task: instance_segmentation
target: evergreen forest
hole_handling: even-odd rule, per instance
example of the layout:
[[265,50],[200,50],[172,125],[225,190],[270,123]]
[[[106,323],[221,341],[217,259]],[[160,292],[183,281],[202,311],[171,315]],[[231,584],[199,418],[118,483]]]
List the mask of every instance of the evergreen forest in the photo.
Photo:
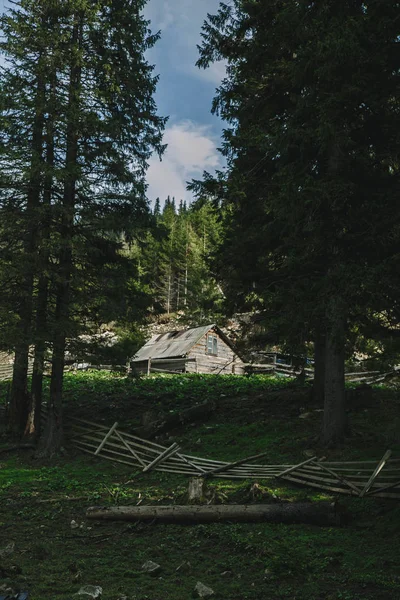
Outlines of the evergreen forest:
[[[70,599],[73,594],[113,600],[185,600],[192,595],[240,600],[266,598],[300,600],[397,600],[400,596],[398,522],[400,439],[400,2],[393,0],[205,0],[197,40],[191,39],[189,21],[196,18],[200,0],[10,0],[0,12],[0,530],[0,600]],[[204,342],[204,354],[216,357],[223,340],[238,351],[244,374],[215,375],[198,372],[159,372],[135,373],[130,364],[135,354],[152,335],[215,324],[222,338]],[[206,115],[222,125],[211,144],[211,125],[200,124],[192,145],[210,141],[207,157],[166,177],[160,197],[153,197],[154,164],[173,166],[167,141],[178,116],[162,112],[170,94],[189,131],[205,97],[195,87],[195,72],[206,88],[220,72]],[[316,512],[334,509],[341,518],[320,529],[312,519],[276,522],[217,521],[234,506],[289,513],[304,515],[312,502]],[[194,500],[215,519],[189,528],[159,524],[157,507],[191,510],[190,470],[202,493]],[[102,504],[108,513],[155,508],[157,518],[146,523],[90,524],[90,504]],[[165,63],[156,52],[164,39],[180,53],[184,43],[198,56],[192,65],[168,64],[170,79],[160,80],[159,66]],[[189,31],[173,30],[178,4]],[[275,365],[279,355],[291,362],[291,371],[279,372]],[[185,193],[177,196],[171,184],[179,171]],[[33,570],[37,560],[44,562],[42,581]],[[145,15],[162,12],[162,27]],[[176,83],[185,74],[185,91]]]

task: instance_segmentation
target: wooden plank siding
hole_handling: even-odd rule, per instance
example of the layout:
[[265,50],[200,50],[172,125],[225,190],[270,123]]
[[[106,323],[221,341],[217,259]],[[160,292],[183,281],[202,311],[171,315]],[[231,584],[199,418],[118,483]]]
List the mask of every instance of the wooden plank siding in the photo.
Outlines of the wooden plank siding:
[[[12,380],[14,358],[13,354],[9,354],[5,352],[0,352],[0,381],[7,380]],[[30,357],[28,364],[28,375],[32,375],[33,369],[33,361]]]
[[[159,372],[176,373],[182,372],[191,373],[226,374],[243,374],[245,365],[216,325],[211,325],[178,332],[172,332],[153,337],[139,351],[131,363],[132,374],[155,373]],[[208,350],[208,335],[216,337],[216,354]],[[210,348],[215,350],[215,339]]]
[[[186,357],[179,359],[167,359],[163,360],[157,359],[151,362],[151,367],[150,369],[152,373],[163,372],[168,372],[181,373],[185,372]],[[143,361],[138,361],[131,364],[131,369],[134,374],[146,374],[148,370],[148,361],[147,360]]]
[[[195,358],[196,362],[188,362],[186,366],[186,372],[193,372],[221,374],[230,374],[234,372],[241,375],[244,371],[244,364],[232,349],[217,333],[211,330],[201,338],[192,348],[188,354],[188,358]],[[207,353],[207,336],[210,334],[216,335],[218,339],[217,356]]]

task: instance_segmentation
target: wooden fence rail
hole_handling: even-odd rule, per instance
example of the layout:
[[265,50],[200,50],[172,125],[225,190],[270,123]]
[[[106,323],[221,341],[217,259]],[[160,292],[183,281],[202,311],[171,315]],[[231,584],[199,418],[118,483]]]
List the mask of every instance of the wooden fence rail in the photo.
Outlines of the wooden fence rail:
[[362,497],[367,496],[400,499],[400,459],[393,459],[389,450],[380,461],[350,461],[344,462],[328,461],[314,457],[296,464],[253,464],[254,460],[265,457],[267,452],[232,462],[220,461],[182,454],[177,444],[167,447],[120,430],[117,422],[111,427],[85,420],[69,417],[67,421],[67,436],[70,444],[81,451],[115,462],[125,464],[143,473],[153,470],[190,476],[215,477],[234,479],[268,479],[275,478],[332,492]]

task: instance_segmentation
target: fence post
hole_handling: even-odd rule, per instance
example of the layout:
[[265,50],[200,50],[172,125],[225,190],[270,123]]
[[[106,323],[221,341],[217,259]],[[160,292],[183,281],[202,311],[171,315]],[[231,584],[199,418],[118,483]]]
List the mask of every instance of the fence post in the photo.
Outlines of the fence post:
[[148,360],[147,371],[147,375],[150,375],[151,371],[151,357],[149,357]]

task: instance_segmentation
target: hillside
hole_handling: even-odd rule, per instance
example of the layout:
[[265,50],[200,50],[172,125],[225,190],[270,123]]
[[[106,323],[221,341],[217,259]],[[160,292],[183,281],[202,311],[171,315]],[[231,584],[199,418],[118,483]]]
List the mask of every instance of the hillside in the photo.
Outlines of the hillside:
[[[68,599],[84,585],[102,586],[104,600],[185,600],[190,597],[198,580],[212,588],[217,597],[232,600],[258,599],[339,600],[396,600],[400,594],[398,525],[400,521],[400,506],[390,501],[341,497],[340,502],[349,514],[349,523],[341,528],[322,528],[304,525],[238,524],[217,524],[188,526],[117,523],[91,523],[84,518],[88,505],[180,504],[186,501],[187,479],[182,476],[158,473],[138,474],[128,467],[79,453],[67,447],[65,456],[52,463],[37,460],[28,451],[1,454],[0,485],[1,551],[0,569],[3,582],[15,589],[30,591],[33,600]],[[331,453],[319,447],[317,439],[321,414],[310,398],[309,389],[287,380],[266,377],[158,376],[134,380],[100,371],[66,375],[66,413],[111,425],[117,419],[122,429],[131,431],[145,420],[177,411],[207,400],[216,401],[215,413],[205,422],[190,423],[167,434],[160,442],[178,441],[183,450],[199,456],[224,460],[234,460],[268,450],[268,462],[301,461],[309,451],[341,459],[364,458],[378,459],[389,446],[396,457],[400,456],[398,395],[396,390],[379,387],[374,388],[368,398],[368,407],[358,408],[357,392],[349,391],[354,407],[349,415],[352,431],[345,444]],[[324,493],[271,480],[251,481],[214,479],[209,484],[214,502],[232,503],[277,502],[309,499],[316,502],[331,498]],[[160,564],[161,570],[155,577],[143,572],[142,566],[148,559]]]

